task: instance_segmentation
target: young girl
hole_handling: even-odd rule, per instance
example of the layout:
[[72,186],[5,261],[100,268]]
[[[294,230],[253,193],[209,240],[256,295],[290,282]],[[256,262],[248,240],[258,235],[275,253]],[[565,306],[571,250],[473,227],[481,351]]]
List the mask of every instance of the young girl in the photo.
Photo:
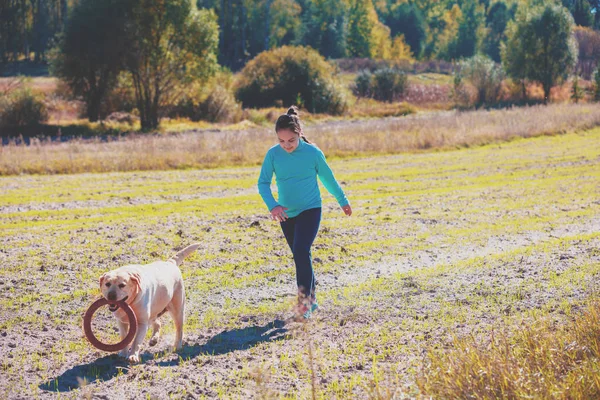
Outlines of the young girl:
[[[308,319],[318,307],[315,294],[315,280],[312,265],[311,247],[319,228],[321,217],[321,198],[317,180],[317,175],[325,187],[336,199],[346,215],[350,216],[352,212],[349,202],[327,163],[322,151],[306,139],[303,133],[296,108],[292,106],[288,111],[277,119],[275,129],[279,143],[268,150],[264,160],[258,182],[258,189],[274,220],[279,222],[286,240],[292,252],[296,268],[296,274],[299,296],[297,315]],[[273,174],[275,174],[278,191],[278,201],[272,196],[271,185]]]

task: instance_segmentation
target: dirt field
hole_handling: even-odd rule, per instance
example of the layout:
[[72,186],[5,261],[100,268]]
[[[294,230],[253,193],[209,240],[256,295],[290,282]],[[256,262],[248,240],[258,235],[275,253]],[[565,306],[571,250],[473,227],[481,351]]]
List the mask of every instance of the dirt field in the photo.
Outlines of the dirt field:
[[[428,349],[448,346],[453,336],[472,335],[485,342],[493,330],[515,329],[537,317],[549,316],[559,323],[575,312],[600,283],[600,129],[584,133],[535,138],[457,151],[335,160],[329,162],[353,205],[354,215],[347,218],[324,191],[324,220],[313,250],[321,309],[305,324],[288,322],[295,294],[294,264],[277,225],[270,221],[255,188],[259,167],[228,169],[5,177],[0,182],[0,398],[19,399],[44,398],[354,398],[418,397],[414,383]],[[142,364],[130,365],[90,346],[81,333],[82,314],[99,294],[98,277],[106,271],[128,263],[142,263],[169,257],[179,248],[200,240],[201,249],[181,265],[188,295],[183,350],[176,354],[167,351],[175,333],[170,318],[164,315],[164,337],[156,347],[144,346]],[[99,329],[112,338],[115,326],[108,311],[98,316]]]

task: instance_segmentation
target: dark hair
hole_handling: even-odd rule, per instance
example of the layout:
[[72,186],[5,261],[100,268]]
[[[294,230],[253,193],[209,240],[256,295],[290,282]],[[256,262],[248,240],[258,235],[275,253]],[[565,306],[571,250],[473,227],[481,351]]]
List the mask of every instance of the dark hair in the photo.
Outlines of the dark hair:
[[294,106],[291,106],[286,113],[279,116],[276,122],[275,129],[276,133],[277,132],[284,129],[292,130],[291,131],[299,135],[301,139],[308,143],[312,143],[304,136],[298,113],[298,108]]

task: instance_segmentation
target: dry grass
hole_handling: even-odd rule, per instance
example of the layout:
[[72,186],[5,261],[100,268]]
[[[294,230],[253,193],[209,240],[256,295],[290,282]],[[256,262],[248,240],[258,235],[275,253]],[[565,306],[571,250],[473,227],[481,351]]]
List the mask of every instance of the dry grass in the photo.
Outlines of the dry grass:
[[600,310],[600,303],[596,300],[579,316],[557,327],[549,318],[516,328],[512,336],[503,334],[493,336],[486,347],[474,338],[455,339],[452,351],[437,350],[430,354],[417,383],[423,396],[436,398],[485,399],[549,399],[585,399],[600,398]]
[[[305,127],[306,135],[330,156],[339,156],[398,153],[431,149],[442,149],[473,146],[520,137],[528,137],[588,129],[600,125],[600,109],[592,105],[569,105],[565,104],[494,111],[452,112],[432,113],[406,117],[357,121],[338,120],[309,124]],[[271,128],[256,128],[243,130],[213,131],[196,131],[171,135],[131,135],[125,138],[105,141],[99,139],[77,140],[61,143],[34,139],[29,147],[13,142],[0,148],[0,175],[11,175],[25,173],[43,174],[199,168],[240,165],[252,165],[261,163],[266,150],[276,142]]]
[[396,117],[409,115],[415,113],[415,108],[405,102],[399,103],[386,103],[367,98],[362,99],[358,99],[351,108],[348,113],[351,118],[373,118]]

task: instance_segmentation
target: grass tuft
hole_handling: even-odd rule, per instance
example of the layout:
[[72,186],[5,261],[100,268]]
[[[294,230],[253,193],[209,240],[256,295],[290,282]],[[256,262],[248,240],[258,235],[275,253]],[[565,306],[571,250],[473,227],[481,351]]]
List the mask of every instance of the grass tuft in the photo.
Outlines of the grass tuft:
[[472,336],[453,339],[451,350],[435,349],[428,355],[417,381],[421,394],[435,398],[488,399],[504,398],[509,399],[523,398],[586,399],[600,398],[600,300],[594,299],[582,313],[557,326],[551,318],[544,318],[517,326],[512,334],[493,332],[487,344]]

